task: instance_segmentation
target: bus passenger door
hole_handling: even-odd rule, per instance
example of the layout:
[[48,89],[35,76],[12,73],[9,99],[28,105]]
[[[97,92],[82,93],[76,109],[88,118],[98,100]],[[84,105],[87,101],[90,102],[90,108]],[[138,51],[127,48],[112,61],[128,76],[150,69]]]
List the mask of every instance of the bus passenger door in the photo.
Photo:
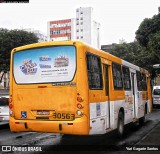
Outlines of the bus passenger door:
[[[109,75],[108,75],[111,70],[111,67],[109,66],[111,62],[105,59],[99,59],[99,62],[95,63],[97,57],[92,55],[90,57],[90,54],[87,62],[89,70],[91,68],[96,68],[96,65],[99,64],[99,65],[97,68],[97,69],[93,69],[91,70],[96,70],[94,78],[93,77],[88,78],[93,80],[89,80],[90,85],[89,94],[89,99],[90,123],[90,129],[89,134],[104,134],[108,131],[109,131],[110,126],[109,115],[109,107],[110,109],[109,102],[109,96],[108,98],[109,92],[109,83],[108,79]],[[90,61],[91,61],[89,58],[91,57],[95,57],[91,59],[94,61],[91,64]],[[101,73],[97,74],[99,68],[100,70],[101,68]],[[90,77],[93,73],[92,74],[88,71],[90,74],[89,73]],[[99,75],[99,76],[97,79],[96,76]],[[99,86],[101,88],[95,88]],[[93,84],[93,88],[91,87]],[[93,67],[90,67],[91,66]],[[98,79],[100,80],[97,80]]]
[[136,88],[135,83],[135,73],[132,72],[131,75],[132,86],[133,100],[133,118],[136,118],[136,107],[135,100],[136,96],[135,98],[136,93],[135,88]]
[[109,94],[109,67],[111,66],[107,65],[104,65],[104,75],[105,89],[105,95],[107,99],[106,102],[107,103],[106,106],[106,127],[105,125],[106,130],[110,128],[110,102],[109,97],[110,99]]

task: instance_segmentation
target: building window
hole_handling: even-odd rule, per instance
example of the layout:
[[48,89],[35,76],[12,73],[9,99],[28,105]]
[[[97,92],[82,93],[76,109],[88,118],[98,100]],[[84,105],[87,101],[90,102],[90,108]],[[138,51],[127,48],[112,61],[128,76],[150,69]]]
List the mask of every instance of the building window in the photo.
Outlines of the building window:
[[83,29],[81,29],[81,32],[83,32]]
[[78,39],[79,39],[78,35],[77,38]]
[[69,29],[67,29],[66,33],[71,33],[71,30]]
[[83,36],[81,36],[81,39],[83,39]]
[[60,30],[57,30],[57,34],[60,34]]
[[87,64],[88,76],[89,88],[93,90],[96,89],[94,90],[99,89],[103,89],[102,77],[101,62],[100,57],[97,56],[89,53],[87,53]]
[[82,10],[80,14],[83,14]]
[[123,89],[122,74],[121,65],[117,64],[118,63],[113,63],[112,65],[113,75],[114,89],[117,90],[122,90]]
[[83,25],[83,22],[81,22],[81,25]]
[[77,29],[77,32],[79,32],[79,29]]

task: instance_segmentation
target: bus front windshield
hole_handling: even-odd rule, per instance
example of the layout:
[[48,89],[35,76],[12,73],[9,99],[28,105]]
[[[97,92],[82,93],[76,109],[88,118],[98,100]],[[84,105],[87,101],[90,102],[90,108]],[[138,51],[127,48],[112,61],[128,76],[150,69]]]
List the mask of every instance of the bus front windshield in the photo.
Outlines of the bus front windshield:
[[74,46],[54,46],[50,47],[45,47],[22,50],[14,53],[13,58],[13,71],[15,82],[18,84],[23,84],[44,83],[65,82],[67,82],[72,81],[76,70],[76,50]]

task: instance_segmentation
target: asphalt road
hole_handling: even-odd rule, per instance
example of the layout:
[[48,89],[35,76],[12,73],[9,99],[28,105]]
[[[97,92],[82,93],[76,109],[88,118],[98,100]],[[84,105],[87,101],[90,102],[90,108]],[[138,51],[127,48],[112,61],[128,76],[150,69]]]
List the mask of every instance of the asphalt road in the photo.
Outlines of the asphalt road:
[[[145,140],[145,139],[150,133],[150,132],[154,130],[160,122],[160,108],[157,108],[152,110],[154,111],[148,115],[147,116],[145,124],[141,127],[138,125],[134,125],[132,124],[125,126],[125,134],[123,139],[119,139],[116,135],[116,131],[113,131],[104,135],[94,136],[80,136],[64,135],[49,133],[42,133],[28,132],[14,133],[10,132],[9,127],[7,124],[3,125],[4,126],[0,125],[0,145],[7,145],[28,146],[38,146],[42,147],[42,153],[46,151],[48,151],[47,153],[52,151],[55,153],[90,153],[99,153],[103,154],[108,153],[129,153],[131,152],[126,150],[125,151],[126,147],[131,147],[135,146],[140,145],[143,143],[147,145],[152,145],[151,141],[149,140]],[[160,145],[160,143],[157,143],[157,145]],[[73,150],[72,152],[70,151]],[[132,152],[135,153],[137,152]]]

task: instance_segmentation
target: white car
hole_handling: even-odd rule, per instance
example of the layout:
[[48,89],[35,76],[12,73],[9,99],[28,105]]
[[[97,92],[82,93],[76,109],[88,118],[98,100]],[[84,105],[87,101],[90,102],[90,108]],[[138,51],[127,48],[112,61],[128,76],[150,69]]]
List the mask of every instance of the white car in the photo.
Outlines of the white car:
[[9,121],[9,105],[8,107],[9,103],[9,99],[8,101],[9,97],[10,96],[6,95],[4,96],[0,96],[0,122],[5,121]]
[[153,86],[153,91],[152,95],[153,99],[153,106],[158,106],[159,105],[160,107],[160,86]]

